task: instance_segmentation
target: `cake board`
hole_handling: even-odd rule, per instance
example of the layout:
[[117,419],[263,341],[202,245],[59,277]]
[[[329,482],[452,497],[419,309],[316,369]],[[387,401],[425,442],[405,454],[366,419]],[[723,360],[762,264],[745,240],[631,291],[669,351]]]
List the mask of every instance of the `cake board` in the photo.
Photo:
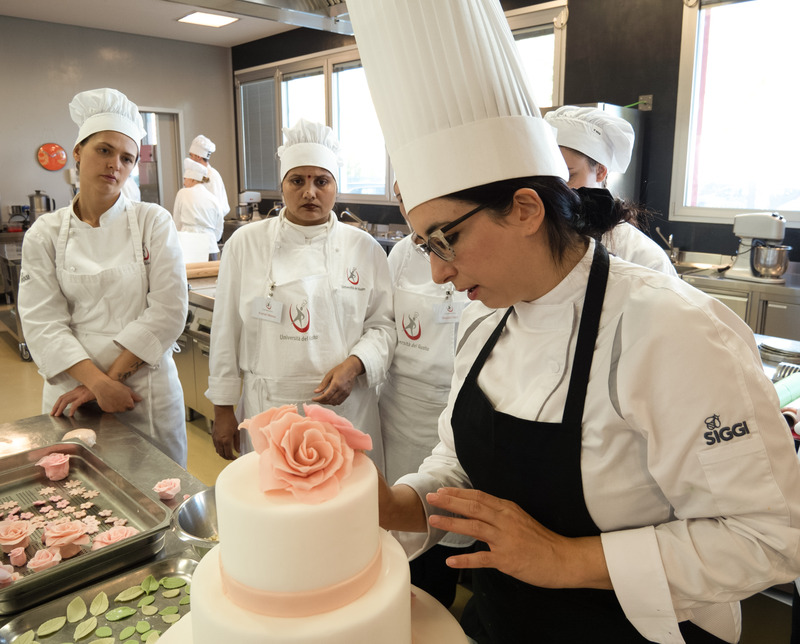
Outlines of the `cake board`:
[[[411,615],[412,625],[412,644],[467,644],[468,640],[454,616],[439,602],[432,595],[412,585]],[[191,611],[164,632],[159,640],[160,644],[192,644],[193,639],[192,632]]]

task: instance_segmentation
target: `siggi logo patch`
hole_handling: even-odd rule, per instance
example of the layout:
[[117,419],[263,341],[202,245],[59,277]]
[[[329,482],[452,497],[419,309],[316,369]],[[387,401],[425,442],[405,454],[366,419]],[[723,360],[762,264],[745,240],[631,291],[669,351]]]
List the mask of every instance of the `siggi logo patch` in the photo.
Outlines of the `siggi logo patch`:
[[715,414],[705,419],[705,423],[708,430],[703,435],[707,445],[714,445],[722,442],[726,442],[738,437],[743,436],[750,433],[746,421],[739,422],[727,427],[723,427],[719,415]]

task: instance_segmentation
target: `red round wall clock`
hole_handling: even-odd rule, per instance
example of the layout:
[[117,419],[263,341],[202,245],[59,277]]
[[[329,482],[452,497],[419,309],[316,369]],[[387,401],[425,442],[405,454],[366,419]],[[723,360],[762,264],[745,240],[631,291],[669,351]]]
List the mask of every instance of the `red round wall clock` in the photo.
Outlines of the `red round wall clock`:
[[67,157],[65,150],[59,145],[54,143],[45,143],[39,147],[37,154],[38,161],[43,168],[52,171],[58,170],[64,167],[66,163]]

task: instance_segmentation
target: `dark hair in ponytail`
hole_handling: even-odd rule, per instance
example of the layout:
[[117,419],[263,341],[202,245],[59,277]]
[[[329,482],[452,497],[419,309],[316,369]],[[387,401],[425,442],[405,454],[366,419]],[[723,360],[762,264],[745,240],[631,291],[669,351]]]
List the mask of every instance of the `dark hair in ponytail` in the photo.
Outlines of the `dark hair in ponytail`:
[[611,196],[607,189],[583,188],[572,190],[560,177],[546,176],[507,179],[470,188],[449,194],[445,198],[469,202],[478,205],[482,204],[499,218],[505,217],[512,209],[514,192],[525,187],[537,191],[544,205],[550,247],[553,258],[560,263],[566,250],[590,237],[599,240],[601,236],[622,221],[636,220],[641,210]]

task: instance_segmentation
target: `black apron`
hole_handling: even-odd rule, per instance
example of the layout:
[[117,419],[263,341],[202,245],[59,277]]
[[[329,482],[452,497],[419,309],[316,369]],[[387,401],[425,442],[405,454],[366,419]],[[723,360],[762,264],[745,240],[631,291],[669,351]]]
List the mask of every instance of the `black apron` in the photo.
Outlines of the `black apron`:
[[[561,424],[525,420],[495,411],[477,384],[478,375],[497,341],[513,308],[508,310],[477,357],[456,399],[452,416],[452,424],[457,455],[474,488],[514,502],[548,529],[568,537],[597,536],[601,532],[590,516],[584,501],[581,468],[581,425],[589,376],[607,281],[609,263],[607,250],[597,242],[588,281],[578,335],[566,403]],[[468,608],[477,614],[466,615],[463,623],[468,634],[480,643],[507,644],[528,642],[557,643],[582,643],[600,640],[619,644],[647,642],[627,619],[613,591],[592,589],[544,589],[524,583],[495,569],[473,569],[473,598]],[[488,549],[485,543],[477,543],[477,549]],[[479,624],[476,631],[468,626],[470,622]]]

